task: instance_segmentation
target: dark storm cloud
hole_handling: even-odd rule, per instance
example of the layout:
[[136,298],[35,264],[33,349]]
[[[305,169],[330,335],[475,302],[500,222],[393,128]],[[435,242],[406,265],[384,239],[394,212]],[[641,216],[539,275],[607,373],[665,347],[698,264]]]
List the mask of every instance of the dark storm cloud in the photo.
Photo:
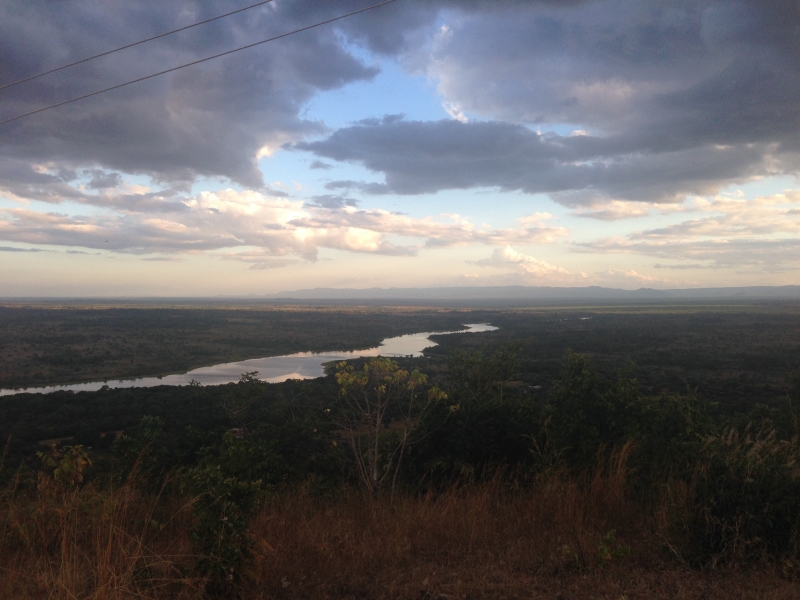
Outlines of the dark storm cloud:
[[[392,56],[409,47],[409,35],[433,22],[440,7],[455,4],[406,0],[318,29],[44,113],[0,127],[0,186],[10,195],[49,202],[72,200],[103,203],[66,184],[76,180],[89,168],[99,173],[83,183],[84,189],[107,191],[122,183],[118,174],[149,175],[156,183],[185,191],[197,177],[222,177],[250,188],[265,189],[257,161],[259,150],[270,151],[287,142],[325,133],[325,124],[300,117],[304,104],[317,93],[376,76],[377,68],[364,63],[345,48],[343,40],[366,45],[374,52]],[[0,83],[11,82],[51,68],[244,6],[241,1],[182,0],[177,2],[142,1],[134,2],[87,0],[66,3],[19,0],[0,4]],[[369,0],[312,1],[308,0],[276,0],[268,5],[0,91],[0,120],[67,99],[369,6]],[[470,7],[491,6],[491,2],[469,2]]]
[[79,201],[87,195],[68,183],[79,177],[75,171],[63,168],[53,172],[36,168],[29,162],[11,157],[4,157],[0,156],[0,188],[10,194],[19,198],[51,202],[60,202],[64,200],[75,200]]
[[[180,186],[176,188],[166,187],[156,192],[126,193],[117,189],[122,179],[119,173],[104,171],[100,169],[87,169],[80,173],[63,169],[53,171],[41,170],[24,161],[13,159],[0,160],[0,185],[7,194],[20,199],[33,200],[55,204],[68,200],[72,202],[107,208],[116,208],[127,212],[154,213],[185,211],[186,207],[180,195]],[[86,187],[102,193],[88,193],[81,188],[79,177],[86,178]]]
[[492,121],[467,123],[450,120],[432,122],[404,121],[393,117],[382,121],[366,121],[337,131],[323,141],[299,143],[293,147],[333,160],[358,162],[371,170],[385,174],[385,184],[338,181],[327,184],[330,189],[354,188],[367,193],[423,194],[450,188],[495,187],[532,193],[551,193],[564,204],[577,205],[585,198],[599,195],[641,200],[659,201],[690,192],[711,192],[719,181],[768,174],[763,147],[715,147],[691,148],[678,152],[640,152],[630,140],[579,135],[575,136],[542,135],[522,125]]
[[122,182],[122,177],[119,173],[113,172],[106,172],[99,169],[92,169],[87,171],[87,175],[91,175],[91,179],[88,184],[88,187],[92,189],[96,189],[117,188]]
[[[403,0],[341,22],[0,127],[0,186],[14,196],[51,202],[65,200],[145,211],[181,210],[179,195],[198,177],[225,178],[251,188],[264,189],[256,155],[290,144],[326,159],[355,162],[385,176],[385,183],[331,182],[330,190],[354,188],[367,193],[413,194],[485,186],[551,194],[557,201],[572,206],[615,199],[665,202],[759,176],[797,172],[800,123],[800,21],[796,2],[595,0],[578,2],[534,1]],[[235,1],[132,2],[89,0],[68,2],[19,1],[0,4],[0,81],[8,81],[243,6]],[[370,4],[369,0],[277,0],[269,5],[0,92],[0,119],[297,28]],[[378,70],[353,55],[343,41],[361,44],[437,81],[445,101],[484,122],[412,122],[395,117],[364,122],[330,133],[322,123],[301,118],[303,105],[318,92],[374,77]],[[128,174],[147,175],[166,188],[153,197],[114,192]],[[589,135],[575,136],[536,133],[554,123],[585,130]],[[324,170],[328,164],[316,159],[310,166]],[[304,141],[320,134],[329,136],[318,142]]]
[[[466,124],[439,122],[416,123],[366,122],[333,133],[324,141],[295,146],[325,158],[355,162],[385,175],[386,185],[333,181],[331,189],[354,187],[368,193],[425,193],[443,189],[489,186],[533,192],[550,192],[557,201],[573,206],[605,199],[674,201],[688,194],[704,194],[751,177],[798,172],[800,143],[800,16],[796,2],[680,2],[627,0],[586,2],[573,6],[548,6],[538,3],[499,4],[495,11],[445,10],[440,18],[444,25],[428,41],[404,50],[404,60],[437,81],[446,101],[459,110],[490,121]],[[532,128],[565,123],[590,134],[582,137],[536,135]]]
[[[304,120],[297,115],[303,104],[317,92],[373,77],[378,72],[343,49],[333,28],[309,32],[6,125],[0,131],[0,159],[55,164],[66,170],[83,166],[152,176],[156,181],[187,185],[198,176],[224,177],[252,188],[264,185],[255,160],[259,150],[325,130],[321,123]],[[88,1],[66,3],[37,1],[11,2],[0,4],[0,82],[6,82],[242,6],[241,2]],[[24,84],[0,91],[0,119],[275,35],[342,12],[358,2],[312,4],[278,1],[263,7]],[[94,187],[103,187],[111,180],[96,180]]]
[[593,1],[570,9],[535,6],[457,19],[429,50],[429,72],[442,77],[442,89],[469,110],[503,120],[551,123],[576,123],[607,134],[632,135],[641,130],[639,142],[653,149],[677,149],[713,138],[714,143],[769,140],[781,132],[796,131],[800,118],[793,101],[800,89],[800,48],[798,4],[793,2],[623,1]]

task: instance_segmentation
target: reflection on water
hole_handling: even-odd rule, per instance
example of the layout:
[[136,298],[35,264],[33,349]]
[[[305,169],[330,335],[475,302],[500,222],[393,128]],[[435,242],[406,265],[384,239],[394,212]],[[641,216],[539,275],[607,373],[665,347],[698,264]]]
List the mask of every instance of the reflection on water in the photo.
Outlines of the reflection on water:
[[97,391],[105,385],[112,388],[133,387],[149,387],[161,385],[187,385],[193,380],[206,385],[219,385],[238,381],[242,373],[258,371],[260,379],[274,383],[285,381],[289,379],[305,379],[319,377],[324,375],[323,363],[365,357],[385,356],[390,357],[410,356],[419,357],[424,349],[437,345],[427,338],[432,335],[493,331],[498,328],[487,324],[469,324],[465,330],[444,332],[426,332],[406,335],[385,339],[380,346],[364,350],[350,351],[335,351],[319,353],[304,352],[288,355],[240,361],[198,368],[183,374],[178,374],[161,377],[147,377],[126,380],[93,382],[78,384],[19,389],[18,390],[6,389],[0,390],[0,396],[26,392],[37,393],[46,393],[59,390],[88,391]]

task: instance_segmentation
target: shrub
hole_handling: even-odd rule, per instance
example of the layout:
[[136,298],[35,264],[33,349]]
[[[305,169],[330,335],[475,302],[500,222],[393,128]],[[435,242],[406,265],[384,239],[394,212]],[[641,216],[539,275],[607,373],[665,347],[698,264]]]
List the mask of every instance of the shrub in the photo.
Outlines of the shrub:
[[198,567],[200,574],[208,579],[207,591],[216,596],[224,596],[231,592],[241,581],[244,568],[251,555],[252,539],[246,534],[250,516],[259,503],[262,492],[261,480],[249,481],[226,475],[219,466],[211,463],[189,470],[187,480],[188,486],[196,496],[193,506],[194,521],[191,538],[199,556]]
[[749,424],[742,432],[731,427],[718,436],[710,437],[702,450],[694,482],[694,508],[690,530],[697,558],[707,561],[732,563],[768,557],[785,557],[797,552],[800,527],[800,451],[796,438],[790,441],[778,439],[774,429],[763,427],[756,430]]
[[66,446],[59,449],[57,443],[53,443],[47,452],[38,452],[37,454],[44,466],[53,469],[53,479],[60,483],[75,486],[83,482],[85,470],[93,464],[87,452],[82,445]]

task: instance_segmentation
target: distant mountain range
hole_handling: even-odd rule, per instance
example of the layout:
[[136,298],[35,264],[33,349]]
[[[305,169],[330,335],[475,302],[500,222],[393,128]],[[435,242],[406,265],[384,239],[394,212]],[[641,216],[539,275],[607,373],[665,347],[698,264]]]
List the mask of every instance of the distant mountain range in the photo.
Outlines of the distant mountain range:
[[264,298],[310,300],[504,300],[559,301],[658,301],[681,300],[800,300],[800,285],[784,286],[765,286],[677,289],[660,290],[649,288],[630,290],[607,288],[598,286],[576,287],[522,286],[458,287],[409,288],[318,288],[279,292],[275,294],[266,294]]

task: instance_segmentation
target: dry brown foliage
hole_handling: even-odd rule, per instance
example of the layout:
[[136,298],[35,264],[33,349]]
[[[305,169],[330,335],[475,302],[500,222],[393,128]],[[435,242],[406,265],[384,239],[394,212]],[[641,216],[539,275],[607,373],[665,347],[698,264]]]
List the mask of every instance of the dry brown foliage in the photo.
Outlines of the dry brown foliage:
[[480,485],[454,487],[444,493],[401,497],[390,503],[355,493],[334,501],[314,498],[302,492],[278,497],[264,505],[251,527],[258,544],[251,584],[246,589],[244,597],[275,598],[562,598],[650,599],[655,598],[800,598],[800,585],[779,575],[771,566],[745,572],[691,570],[675,558],[666,544],[673,522],[664,520],[670,511],[682,509],[679,492],[664,495],[673,505],[646,510],[627,496],[627,460],[632,448],[626,445],[586,479],[554,474],[530,487],[514,487],[502,476]]
[[[242,598],[462,598],[656,599],[660,598],[709,599],[735,598],[782,599],[800,598],[800,585],[778,567],[766,565],[750,570],[692,570],[668,551],[671,512],[682,510],[680,489],[665,494],[664,506],[645,510],[627,494],[627,447],[613,454],[603,467],[584,479],[554,473],[524,488],[499,475],[486,483],[453,487],[443,492],[424,495],[398,495],[393,501],[354,491],[323,498],[302,490],[273,495],[262,506],[249,525],[255,548],[244,585],[238,592]],[[195,575],[192,552],[190,500],[172,495],[145,495],[131,485],[103,491],[90,486],[72,491],[43,476],[36,491],[5,494],[0,510],[0,598],[34,599],[203,598],[203,581]]]
[[36,491],[20,492],[12,489],[3,496],[0,505],[0,598],[117,600],[132,598],[194,598],[200,582],[189,577],[193,563],[190,535],[191,519],[186,503],[177,498],[160,495],[143,495],[131,484],[100,490],[91,485],[80,489],[69,488],[40,473]]

